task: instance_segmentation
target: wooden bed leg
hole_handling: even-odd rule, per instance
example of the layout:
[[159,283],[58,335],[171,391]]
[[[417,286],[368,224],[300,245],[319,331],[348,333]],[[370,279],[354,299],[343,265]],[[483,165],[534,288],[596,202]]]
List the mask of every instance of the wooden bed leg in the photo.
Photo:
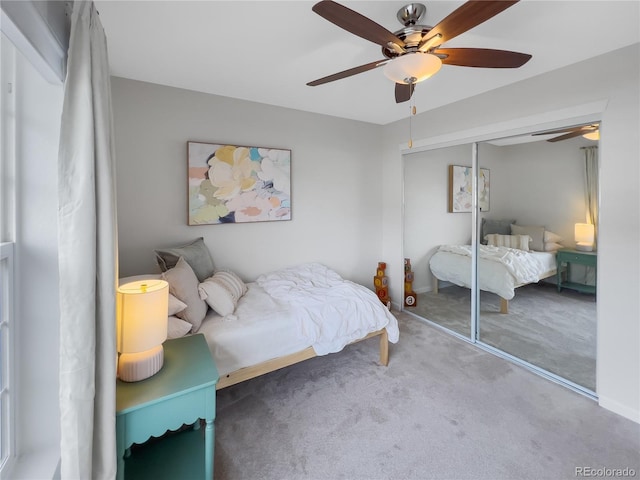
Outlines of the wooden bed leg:
[[439,282],[438,278],[434,276],[433,278],[434,280],[434,285],[433,292],[436,294],[438,294],[439,290]]
[[503,298],[501,298],[500,311],[501,314],[508,314],[508,300]]
[[384,329],[380,335],[380,363],[385,366],[388,366],[389,360],[388,332]]

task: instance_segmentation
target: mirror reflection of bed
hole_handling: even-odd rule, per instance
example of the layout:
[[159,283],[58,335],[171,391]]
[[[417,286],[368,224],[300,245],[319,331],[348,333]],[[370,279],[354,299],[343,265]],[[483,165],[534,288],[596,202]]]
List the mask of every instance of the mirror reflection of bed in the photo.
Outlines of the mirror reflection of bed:
[[[568,288],[557,289],[556,253],[559,248],[575,249],[574,224],[586,222],[587,204],[586,155],[597,154],[597,142],[579,136],[558,142],[547,142],[545,136],[529,137],[526,142],[512,143],[507,139],[478,144],[478,166],[490,172],[489,209],[478,214],[478,259],[479,312],[476,338],[478,342],[490,346],[542,369],[586,390],[595,392],[596,346],[596,295],[587,290],[596,286],[596,268],[570,264],[571,278],[567,278],[567,265],[563,264],[559,272],[563,280],[592,286],[580,291]],[[414,272],[413,288],[417,295],[417,306],[405,310],[470,341],[474,334],[471,330],[471,245],[472,213],[448,213],[448,170],[450,165],[472,166],[472,149],[470,143],[405,155],[404,192],[405,198],[404,257],[410,258]]]

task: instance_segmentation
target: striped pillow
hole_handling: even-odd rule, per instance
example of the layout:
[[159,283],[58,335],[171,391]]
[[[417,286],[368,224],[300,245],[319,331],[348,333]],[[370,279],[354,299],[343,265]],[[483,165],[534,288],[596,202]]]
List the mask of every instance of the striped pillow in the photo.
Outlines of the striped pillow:
[[207,304],[220,315],[224,317],[232,314],[235,310],[238,301],[247,291],[247,286],[235,273],[228,271],[218,271],[212,276],[204,280],[198,287],[199,294],[201,299],[206,301]]
[[531,242],[531,237],[528,235],[508,235],[494,234],[490,234],[485,236],[485,240],[487,240],[487,244],[491,246],[500,246],[517,249],[525,251],[530,251],[529,243]]

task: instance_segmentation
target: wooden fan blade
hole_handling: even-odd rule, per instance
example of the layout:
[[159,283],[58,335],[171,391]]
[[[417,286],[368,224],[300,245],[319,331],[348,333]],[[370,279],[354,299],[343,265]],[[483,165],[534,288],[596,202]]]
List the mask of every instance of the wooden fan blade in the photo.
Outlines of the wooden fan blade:
[[401,103],[409,100],[413,94],[415,89],[415,84],[407,84],[395,83],[395,95],[396,103]]
[[582,134],[589,133],[595,131],[599,129],[599,125],[590,125],[584,126],[571,127],[549,131],[533,133],[532,136],[546,135],[563,133],[570,132],[574,132],[578,131]]
[[334,74],[315,80],[306,84],[309,86],[315,86],[327,83],[344,78],[368,71],[378,67],[382,65],[388,61],[388,59],[383,59],[353,68]]
[[382,46],[386,46],[389,42],[397,44],[401,47],[405,46],[405,42],[380,25],[366,17],[346,7],[331,0],[323,0],[313,6],[312,10],[327,20],[355,35]]
[[508,1],[504,0],[470,0],[457,9],[440,22],[429,31],[429,37],[440,33],[442,37],[440,45],[484,22],[518,2],[520,0],[512,0]]
[[470,67],[493,68],[517,68],[522,66],[533,57],[530,55],[517,52],[491,49],[471,48],[445,48],[441,49],[439,48],[433,52],[437,55],[443,54],[447,57],[441,59],[444,64]]
[[572,138],[583,135],[583,134],[588,132],[584,130],[578,130],[553,138],[546,140],[549,142],[556,142],[569,139]]

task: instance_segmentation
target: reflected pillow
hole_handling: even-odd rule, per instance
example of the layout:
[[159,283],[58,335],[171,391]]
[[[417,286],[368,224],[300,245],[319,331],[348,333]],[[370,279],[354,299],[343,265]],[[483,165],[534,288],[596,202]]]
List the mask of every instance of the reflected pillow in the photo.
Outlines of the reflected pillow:
[[564,248],[561,244],[553,242],[545,242],[544,247],[544,251],[549,252],[554,252],[562,248]]
[[481,228],[480,237],[483,244],[486,244],[485,237],[489,234],[511,235],[511,224],[516,223],[516,220],[495,220],[483,218],[481,224]]
[[563,241],[563,238],[559,235],[553,232],[546,230],[545,229],[544,236],[544,240],[545,244],[549,242],[559,243]]
[[510,235],[490,234],[485,237],[489,246],[505,247],[517,249],[525,251],[530,251],[529,245],[531,237],[527,235]]
[[544,251],[544,234],[545,230],[544,226],[521,226],[513,224],[511,226],[511,235],[529,235],[531,238],[530,249],[536,251]]
[[214,274],[214,263],[209,250],[205,244],[202,236],[192,242],[181,246],[158,249],[154,250],[157,262],[161,270],[165,272],[175,266],[181,256],[188,263],[193,270],[199,282]]

